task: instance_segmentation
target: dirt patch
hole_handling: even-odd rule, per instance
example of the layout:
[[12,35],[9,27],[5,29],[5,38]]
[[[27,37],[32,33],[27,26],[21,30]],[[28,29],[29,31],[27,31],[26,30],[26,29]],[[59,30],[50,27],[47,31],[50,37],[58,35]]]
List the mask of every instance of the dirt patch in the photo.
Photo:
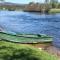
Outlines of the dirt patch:
[[60,57],[60,49],[53,46],[49,46],[45,49],[43,49],[49,53],[54,55]]
[[[60,49],[53,46],[52,43],[42,43],[38,44],[27,44],[25,45],[30,45],[41,50],[42,49],[50,54],[54,55],[60,58]],[[59,60],[60,60],[60,59],[59,58]]]
[[47,44],[32,44],[32,46],[36,47],[34,48],[39,48],[40,50],[40,48],[49,53],[50,54],[60,57],[60,49],[55,47],[50,43],[45,43]]

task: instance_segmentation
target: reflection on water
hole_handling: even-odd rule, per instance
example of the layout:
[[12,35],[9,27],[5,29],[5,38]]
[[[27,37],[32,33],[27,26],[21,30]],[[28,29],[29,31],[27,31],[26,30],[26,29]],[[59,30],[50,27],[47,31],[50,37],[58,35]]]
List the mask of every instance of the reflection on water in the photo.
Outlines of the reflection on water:
[[17,34],[22,33],[28,33],[33,34],[31,33],[36,34],[45,34],[50,35],[54,37],[54,43],[57,47],[58,44],[60,48],[60,45],[57,43],[60,43],[60,14],[49,14],[51,15],[43,14],[37,14],[25,12],[18,12],[14,11],[16,12],[10,11],[12,12],[8,11],[0,11],[0,25],[3,29],[5,32],[14,33],[19,33]]

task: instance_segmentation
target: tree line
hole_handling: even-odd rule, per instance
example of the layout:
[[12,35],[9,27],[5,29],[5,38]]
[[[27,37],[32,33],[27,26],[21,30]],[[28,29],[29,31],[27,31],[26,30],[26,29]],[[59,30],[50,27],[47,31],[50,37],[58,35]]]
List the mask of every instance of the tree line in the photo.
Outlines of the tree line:
[[[51,8],[60,8],[60,2],[59,4],[58,0],[44,0],[46,1],[42,4],[44,4],[48,6]],[[17,6],[11,6],[13,7],[9,6],[11,7],[7,6],[3,6],[2,9],[4,7],[9,9],[9,11],[12,7],[12,10],[19,9],[23,8],[22,9],[25,7],[21,8],[23,7]],[[0,2],[7,2],[4,0],[0,0]],[[28,3],[31,4],[35,2],[33,2]],[[35,4],[39,4],[42,5],[40,3],[41,2]],[[1,6],[0,8],[1,10]],[[47,5],[47,4],[48,4],[49,5]]]

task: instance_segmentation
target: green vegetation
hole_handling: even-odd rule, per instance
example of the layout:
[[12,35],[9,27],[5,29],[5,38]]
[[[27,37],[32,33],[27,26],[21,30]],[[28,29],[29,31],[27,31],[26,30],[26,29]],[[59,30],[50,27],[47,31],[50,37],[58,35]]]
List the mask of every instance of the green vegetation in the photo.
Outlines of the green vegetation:
[[58,58],[53,55],[51,55],[46,52],[45,51],[34,48],[31,46],[20,44],[11,43],[11,42],[0,41],[0,60],[58,60]]
[[[39,3],[30,2],[29,4],[22,4],[18,5],[20,4],[14,4],[16,5],[9,3],[12,5],[10,6],[8,2],[8,5],[6,5],[7,3],[6,4],[5,0],[0,0],[2,2],[4,2],[4,5],[0,5],[0,10],[4,10],[15,11],[15,10],[18,11],[38,11],[44,13],[44,12],[48,13],[48,11],[51,12],[52,14],[53,12],[52,13],[51,10],[50,9],[60,9],[60,2],[59,4],[58,0],[45,0],[45,2],[43,4]],[[56,11],[54,10],[55,11],[54,14],[55,13],[60,12],[59,10]]]
[[51,13],[60,13],[60,9],[52,9],[48,12]]

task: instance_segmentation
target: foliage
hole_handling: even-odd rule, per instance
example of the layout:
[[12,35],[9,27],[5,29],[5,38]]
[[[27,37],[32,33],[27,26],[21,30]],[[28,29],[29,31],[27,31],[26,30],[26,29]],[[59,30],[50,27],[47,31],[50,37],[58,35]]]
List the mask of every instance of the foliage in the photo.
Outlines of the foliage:
[[49,54],[48,53],[38,49],[32,47],[27,45],[19,44],[12,43],[3,41],[0,41],[0,60],[58,60],[57,57],[54,56]]
[[4,0],[0,0],[2,2],[6,1]]

